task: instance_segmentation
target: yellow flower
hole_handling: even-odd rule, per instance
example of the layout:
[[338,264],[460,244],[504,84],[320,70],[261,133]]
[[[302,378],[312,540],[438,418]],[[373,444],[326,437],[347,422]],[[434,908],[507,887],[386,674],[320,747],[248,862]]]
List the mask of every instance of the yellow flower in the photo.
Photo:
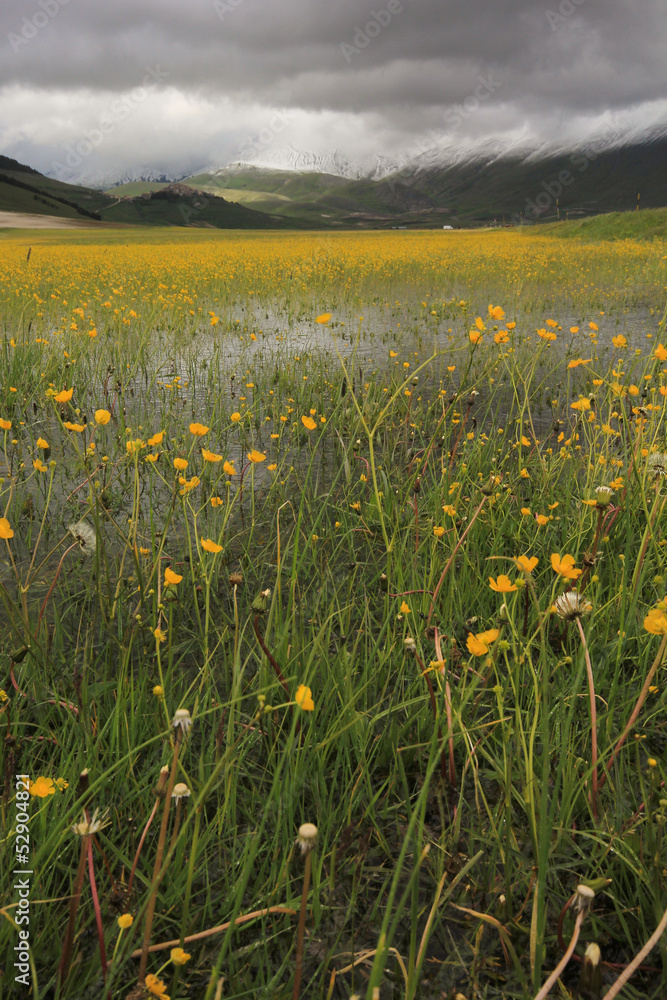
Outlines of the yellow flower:
[[62,791],[66,790],[69,785],[65,778],[60,777],[56,779],[55,783],[59,790]]
[[223,470],[227,475],[231,476],[236,475],[236,471],[233,462],[225,461],[223,466]]
[[127,913],[120,915],[117,919],[118,926],[122,929],[127,929],[133,925],[134,918],[131,914]]
[[524,434],[520,439],[520,443],[525,447],[529,447],[531,442],[530,441]]
[[44,439],[40,437],[40,438],[37,439],[36,446],[42,449],[47,449],[50,447],[49,446],[48,442]]
[[203,448],[201,453],[204,460],[212,463],[216,463],[222,460],[222,456]]
[[662,635],[667,634],[667,618],[664,611],[659,608],[653,608],[645,618],[643,624],[645,629],[650,633],[656,635]]
[[512,583],[508,576],[504,575],[499,575],[496,580],[490,577],[489,582],[490,587],[494,592],[507,593],[517,591],[518,588]]
[[598,331],[598,327],[596,323],[591,321],[589,324],[589,328],[594,331]]
[[456,508],[451,505],[447,504],[442,507],[444,513],[452,517],[456,516]]
[[10,539],[14,536],[14,532],[10,525],[8,520],[4,517],[0,517],[0,538],[5,539]]
[[223,500],[217,496],[213,496],[210,500],[211,506],[215,508],[223,505]]
[[435,526],[433,529],[433,534],[438,538],[442,537],[443,536],[445,532],[445,528],[441,526]]
[[475,324],[478,330],[481,331],[485,330],[485,326],[483,321],[481,317],[477,317],[475,320]]
[[170,999],[166,992],[166,987],[163,981],[153,974],[148,974],[145,978],[145,987],[150,993],[161,998],[161,1000],[170,1000]]
[[316,422],[309,416],[302,416],[301,421],[303,425],[306,429],[310,431],[314,430],[316,426]]
[[11,420],[7,420],[0,418],[0,427],[4,430],[10,430],[12,426]]
[[521,508],[520,513],[525,516],[530,516],[531,512],[530,508],[525,507]]
[[564,555],[561,560],[559,553],[552,553],[551,558],[551,564],[554,571],[566,579],[571,580],[575,580],[582,575],[583,570],[574,568],[575,561],[573,556],[569,554]]
[[55,395],[55,401],[59,403],[65,403],[70,401],[72,397],[73,393],[73,387],[67,390],[63,390],[59,393]]
[[663,361],[667,360],[667,349],[660,343],[656,348],[654,352],[654,356],[657,360]]
[[33,781],[29,781],[29,791],[31,795],[41,798],[45,798],[51,795],[55,794],[55,786],[52,779],[41,776]]
[[325,324],[329,322],[332,317],[332,313],[324,313],[315,318],[317,319],[314,321],[319,324]]
[[48,471],[46,465],[39,459],[34,459],[32,464],[35,469],[40,472],[44,472]]
[[162,442],[164,438],[164,431],[159,431],[154,435],[148,438],[148,446],[153,447],[159,446]]
[[266,454],[262,453],[255,449],[252,449],[247,455],[248,460],[254,464],[263,462],[266,458]]
[[164,694],[164,688],[160,685],[154,685],[152,694],[156,697],[161,698]]
[[204,425],[200,423],[192,423],[189,425],[189,429],[192,434],[196,436],[203,436],[207,434],[210,429]]
[[202,537],[201,542],[202,548],[207,552],[214,554],[218,553],[222,551],[223,547],[210,539],[206,539]]
[[314,711],[314,702],[312,698],[312,691],[308,686],[300,685],[297,690],[295,697],[296,704],[304,711]]
[[582,364],[587,364],[593,359],[585,359],[579,358],[571,360],[568,364],[568,369],[572,369],[577,367]]
[[471,344],[475,345],[483,339],[482,333],[477,330],[471,330],[469,333],[469,337]]
[[268,464],[267,469],[270,471],[275,471],[277,468],[277,464],[275,463],[273,463],[269,465]]
[[528,557],[524,555],[521,555],[514,560],[518,568],[528,573],[532,572],[538,563],[538,557]]
[[404,614],[408,614],[411,613],[411,609],[405,601],[403,601],[400,608],[400,612]]
[[164,577],[166,585],[176,585],[180,583],[183,579],[182,575],[175,573],[169,566],[165,570],[165,577]]
[[233,422],[237,422],[241,420],[241,414],[237,411],[238,412],[233,412],[230,417],[230,418]]
[[581,411],[581,412],[591,410],[591,405],[590,400],[586,398],[582,398],[577,401],[571,404],[571,408]]
[[[627,339],[622,335],[619,335],[612,337],[612,344],[617,348],[622,348],[627,346]],[[667,357],[667,352],[665,352],[665,357]]]
[[501,306],[494,306],[490,304],[488,307],[489,317],[494,320],[498,321],[502,321],[505,317],[505,313]]
[[544,527],[548,523],[549,519],[546,515],[538,514],[536,517],[537,524]]
[[82,433],[85,429],[85,425],[73,423],[69,421],[64,421],[63,425],[66,429],[80,433]]
[[398,356],[398,352],[391,350],[390,349],[389,354],[391,358],[395,358]]
[[111,418],[111,414],[108,410],[104,409],[98,409],[95,413],[94,418],[97,424],[102,425],[108,424]]
[[184,949],[180,947],[172,948],[170,954],[172,963],[179,966],[184,965],[188,962],[191,957],[190,953],[185,953]]
[[481,656],[486,655],[489,651],[489,647],[498,637],[500,633],[498,629],[494,629],[478,634],[476,636],[471,633],[468,634],[467,643],[467,647],[469,652],[476,656]]
[[176,458],[173,462],[174,468],[179,471],[183,471],[187,468],[188,462],[186,459],[180,458]]
[[[153,634],[158,644],[165,641],[167,637],[166,633],[159,627],[157,627],[153,630]],[[154,688],[154,694],[156,693]]]
[[190,480],[186,480],[182,477],[179,477],[179,482],[182,487],[179,491],[180,496],[184,496],[198,486],[200,482],[200,478],[195,475]]

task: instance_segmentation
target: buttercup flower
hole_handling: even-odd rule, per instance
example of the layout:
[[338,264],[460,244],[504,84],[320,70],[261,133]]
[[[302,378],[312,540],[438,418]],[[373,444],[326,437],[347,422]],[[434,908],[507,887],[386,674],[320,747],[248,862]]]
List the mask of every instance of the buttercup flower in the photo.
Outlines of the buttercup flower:
[[187,954],[184,949],[180,947],[176,947],[171,950],[170,955],[172,964],[180,966],[185,964],[190,960],[191,956],[188,952]]
[[14,537],[14,532],[10,525],[8,520],[4,517],[0,517],[0,538],[8,540]]
[[120,929],[124,930],[132,926],[134,918],[131,914],[126,913],[119,916],[117,920],[118,925]]
[[223,547],[210,539],[206,539],[202,537],[201,542],[202,548],[207,552],[214,554],[218,553],[222,551]]
[[53,779],[41,776],[33,781],[29,781],[29,791],[32,796],[41,798],[45,798],[55,793],[55,787]]
[[304,685],[300,685],[297,690],[295,697],[296,704],[304,711],[313,711],[315,706],[312,696],[312,692],[310,688]]
[[522,555],[515,558],[515,562],[518,568],[529,574],[535,568],[538,563],[538,557],[529,557]]
[[574,568],[575,561],[573,556],[569,554],[564,555],[561,560],[560,554],[554,553],[551,556],[551,564],[554,571],[566,579],[571,580],[575,580],[582,574],[583,570]]
[[166,585],[176,585],[180,583],[183,579],[182,575],[175,573],[169,566],[165,570],[165,577],[164,577]]
[[644,620],[644,628],[650,633],[656,635],[662,635],[667,634],[667,617],[664,610],[659,608],[655,608],[650,610]]
[[210,429],[206,426],[198,422],[194,422],[189,425],[189,429],[192,434],[196,436],[203,436],[207,434]]
[[516,585],[512,583],[508,576],[504,575],[499,575],[496,580],[490,577],[489,582],[490,587],[494,592],[505,593],[517,591]]

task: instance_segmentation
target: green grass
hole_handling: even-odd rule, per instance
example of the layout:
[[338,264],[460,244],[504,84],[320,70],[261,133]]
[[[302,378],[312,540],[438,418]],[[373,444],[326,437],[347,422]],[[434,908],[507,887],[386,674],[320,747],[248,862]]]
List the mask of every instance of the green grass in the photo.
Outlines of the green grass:
[[629,239],[651,240],[658,239],[663,240],[667,238],[667,208],[655,208],[631,212],[616,212],[574,221],[568,221],[537,226],[528,230],[536,233],[566,239],[607,240]]
[[[562,955],[557,936],[558,915],[580,881],[602,879],[582,939],[600,943],[605,963],[627,963],[653,932],[667,905],[664,782],[667,770],[664,673],[659,669],[629,737],[612,763],[614,750],[664,643],[644,622],[665,596],[665,478],[648,457],[667,450],[660,340],[665,341],[660,244],[587,247],[511,234],[421,234],[316,236],[126,231],[16,237],[2,241],[0,400],[3,515],[2,607],[2,823],[3,955],[17,943],[14,879],[18,773],[69,783],[30,801],[31,939],[34,995],[53,997],[81,851],[89,841],[70,829],[96,808],[109,814],[90,849],[110,973],[103,979],[89,867],[84,869],[69,973],[59,998],[126,997],[135,984],[165,802],[153,794],[163,765],[191,790],[178,811],[171,799],[151,943],[196,935],[261,909],[288,908],[187,944],[190,961],[176,969],[165,950],[147,964],[171,997],[292,997],[304,862],[294,842],[301,823],[316,823],[301,997],[382,998],[532,998]],[[580,628],[550,610],[571,584],[553,570],[551,554],[572,554],[589,609]],[[643,971],[633,978],[624,996],[658,1000],[666,991],[662,971]],[[586,652],[597,692],[597,766],[593,760]],[[174,714],[187,707],[194,721],[175,757]],[[95,535],[81,546],[67,526],[84,520]],[[611,503],[592,507],[596,487],[612,484]],[[312,691],[312,712],[296,704],[302,685]],[[155,805],[155,813],[128,888],[138,845]],[[579,969],[569,966],[562,983],[574,994]],[[530,574],[516,567],[519,555],[538,557]],[[477,317],[487,329],[477,346],[469,338]],[[503,304],[505,319],[489,316],[488,302]],[[116,919],[127,912],[135,921],[121,933]],[[328,326],[314,321],[326,307],[334,314]],[[605,964],[605,984],[619,974]],[[658,949],[646,961],[660,969]]]

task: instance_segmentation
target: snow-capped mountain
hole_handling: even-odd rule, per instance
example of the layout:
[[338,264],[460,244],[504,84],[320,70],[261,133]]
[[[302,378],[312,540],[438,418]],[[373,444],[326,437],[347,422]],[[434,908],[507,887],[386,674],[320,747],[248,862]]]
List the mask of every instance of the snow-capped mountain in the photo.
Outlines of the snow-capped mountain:
[[623,146],[648,144],[667,135],[667,122],[660,120],[649,126],[631,128],[624,122],[615,119],[598,131],[577,142],[537,141],[527,129],[515,133],[484,137],[480,140],[459,137],[446,130],[431,130],[419,138],[413,147],[398,155],[380,153],[354,161],[337,150],[316,152],[285,146],[274,145],[249,155],[241,155],[223,165],[210,166],[207,172],[214,174],[240,173],[250,169],[302,173],[322,173],[352,180],[379,180],[398,173],[408,176],[424,171],[446,169],[468,162],[483,162],[489,164],[505,158],[534,162],[556,155],[582,151],[600,153]]
[[318,152],[298,149],[292,145],[284,147],[273,147],[248,155],[243,154],[228,163],[209,168],[209,173],[220,174],[235,172],[243,172],[249,168],[300,173],[318,173],[336,176],[351,180],[378,179],[396,171],[400,166],[400,159],[386,154],[380,154],[357,161],[352,161],[337,150]]

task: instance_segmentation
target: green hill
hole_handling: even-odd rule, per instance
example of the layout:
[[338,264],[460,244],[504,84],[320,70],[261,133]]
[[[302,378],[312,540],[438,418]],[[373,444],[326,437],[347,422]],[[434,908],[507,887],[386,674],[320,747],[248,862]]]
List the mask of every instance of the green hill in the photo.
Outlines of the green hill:
[[527,233],[546,234],[566,239],[606,240],[629,239],[651,240],[656,239],[667,240],[667,207],[629,212],[615,212],[573,221],[546,224],[528,228]]

